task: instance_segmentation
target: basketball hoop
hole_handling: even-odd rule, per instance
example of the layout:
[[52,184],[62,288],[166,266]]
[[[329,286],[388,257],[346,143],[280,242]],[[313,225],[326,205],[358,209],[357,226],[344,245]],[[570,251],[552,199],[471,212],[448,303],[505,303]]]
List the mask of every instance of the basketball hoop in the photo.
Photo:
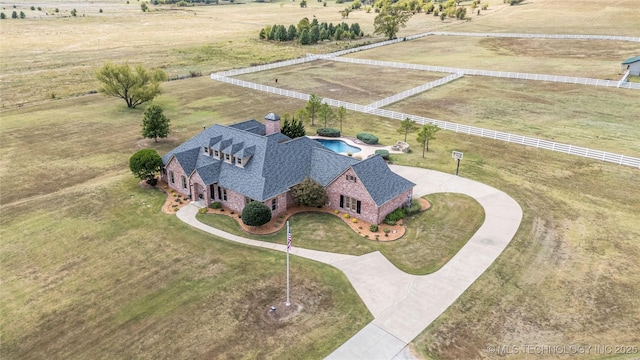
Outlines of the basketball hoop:
[[457,161],[456,173],[456,177],[458,174],[460,162],[460,161],[463,157],[463,153],[458,151],[452,151],[452,158]]

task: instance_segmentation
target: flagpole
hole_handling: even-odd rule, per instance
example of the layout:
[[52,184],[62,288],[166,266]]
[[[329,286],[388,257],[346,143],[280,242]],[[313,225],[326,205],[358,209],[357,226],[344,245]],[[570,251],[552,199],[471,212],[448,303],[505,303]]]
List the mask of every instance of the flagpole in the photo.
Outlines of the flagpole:
[[287,265],[286,273],[287,281],[286,298],[286,302],[285,304],[287,307],[290,306],[289,277],[289,252],[291,245],[291,237],[290,232],[289,223],[287,220],[287,255],[286,259]]

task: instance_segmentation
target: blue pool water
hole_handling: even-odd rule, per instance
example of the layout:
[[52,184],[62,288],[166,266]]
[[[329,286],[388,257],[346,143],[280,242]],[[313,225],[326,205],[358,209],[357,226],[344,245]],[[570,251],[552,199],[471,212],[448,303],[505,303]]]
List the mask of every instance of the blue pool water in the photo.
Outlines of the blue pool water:
[[343,141],[337,140],[315,139],[319,142],[324,146],[333,151],[337,153],[356,153],[361,151],[361,148],[355,147],[349,145]]

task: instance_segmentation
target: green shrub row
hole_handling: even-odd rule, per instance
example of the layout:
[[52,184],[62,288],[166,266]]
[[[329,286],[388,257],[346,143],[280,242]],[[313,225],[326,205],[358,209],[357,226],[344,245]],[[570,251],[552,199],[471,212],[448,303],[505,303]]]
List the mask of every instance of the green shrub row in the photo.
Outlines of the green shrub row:
[[214,202],[210,204],[210,208],[213,209],[218,209],[222,208],[222,204],[219,202]]
[[359,133],[357,134],[357,138],[365,143],[370,145],[377,144],[378,142],[378,137],[377,137],[374,135],[367,133],[362,132],[364,133]]
[[317,128],[317,133],[319,136],[328,137],[340,137],[341,135],[340,130],[333,128],[319,128],[318,130]]
[[402,220],[406,216],[406,212],[404,208],[397,208],[397,209],[387,215],[384,220],[384,223],[388,225],[394,225],[398,222],[396,221]]

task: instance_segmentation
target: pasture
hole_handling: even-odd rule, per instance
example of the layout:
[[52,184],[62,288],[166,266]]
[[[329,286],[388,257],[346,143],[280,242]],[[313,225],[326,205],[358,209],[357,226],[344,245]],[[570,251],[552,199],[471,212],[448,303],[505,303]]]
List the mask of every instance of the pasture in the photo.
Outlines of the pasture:
[[[171,137],[156,144],[139,136],[143,108],[130,111],[121,100],[85,93],[96,88],[92,73],[107,59],[163,67],[172,74],[187,74],[190,70],[214,71],[303,55],[308,48],[258,42],[253,37],[261,27],[274,23],[289,23],[314,14],[326,21],[339,21],[341,5],[313,3],[306,10],[290,3],[225,5],[140,13],[138,3],[72,3],[86,8],[86,18],[36,18],[2,23],[3,49],[1,60],[3,108],[0,112],[0,212],[0,357],[9,359],[68,358],[133,358],[181,357],[200,358],[323,358],[372,319],[344,276],[334,269],[293,257],[293,297],[305,307],[289,321],[275,323],[264,317],[264,308],[283,298],[284,255],[236,245],[205,235],[160,212],[164,194],[139,187],[126,168],[129,156],[139,148],[154,147],[162,154],[209,125],[258,118],[271,111],[294,113],[304,102],[215,82],[203,77],[165,83],[157,101],[171,120]],[[640,186],[637,169],[441,131],[423,159],[413,133],[407,138],[415,152],[391,158],[394,163],[455,172],[451,150],[464,151],[460,175],[491,185],[513,196],[523,208],[524,220],[513,241],[495,263],[441,316],[413,342],[413,349],[423,357],[447,359],[488,357],[485,350],[489,344],[639,344],[640,322],[640,243]],[[418,13],[401,35],[443,28],[453,31],[579,32],[630,35],[633,1],[585,0],[578,16],[569,2],[533,0],[512,8],[492,1],[492,11],[465,23],[439,20]],[[591,135],[577,119],[597,110],[567,106],[554,118],[550,106],[540,127],[557,122],[586,136],[601,134],[612,137],[601,145],[634,148],[622,134],[634,135],[630,119],[607,105],[619,92],[596,88],[570,88],[583,103],[596,102],[608,121],[594,124]],[[521,85],[500,82],[483,84],[465,78],[426,93],[441,96],[451,89],[464,91],[471,107],[462,114],[490,112],[491,100],[482,98],[494,90],[521,98]],[[400,139],[395,121],[349,112],[343,132],[351,136],[366,129],[388,145]],[[370,33],[373,14],[354,13],[347,22],[357,22]],[[547,98],[554,90],[534,85],[534,97]],[[349,44],[323,44],[312,51],[328,52]],[[335,86],[346,88],[357,79],[331,78]],[[99,16],[96,9],[107,4],[120,10]],[[487,116],[485,126],[507,126]],[[534,118],[523,110],[511,116]],[[145,34],[125,42],[126,34]],[[196,27],[199,36],[184,36]],[[612,123],[620,117],[619,131]],[[621,105],[631,104],[622,95]],[[458,99],[449,97],[454,109]]]

